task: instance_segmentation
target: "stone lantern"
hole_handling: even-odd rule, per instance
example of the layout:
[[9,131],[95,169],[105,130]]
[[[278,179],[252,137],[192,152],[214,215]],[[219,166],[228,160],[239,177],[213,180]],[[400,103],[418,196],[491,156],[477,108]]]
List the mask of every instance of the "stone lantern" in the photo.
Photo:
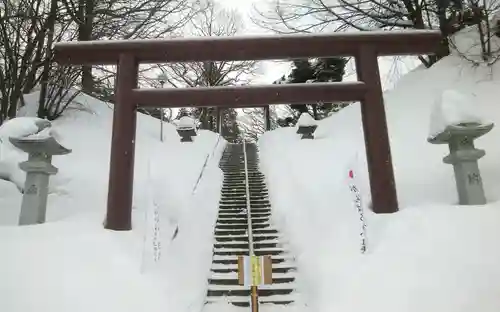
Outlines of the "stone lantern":
[[26,137],[20,138],[10,137],[11,144],[28,154],[28,160],[19,164],[20,169],[27,173],[26,177],[19,221],[19,225],[41,224],[45,222],[47,205],[49,177],[57,173],[58,169],[51,164],[52,156],[69,154],[71,150],[66,148],[61,145],[52,137]]
[[179,135],[181,138],[180,142],[193,142],[192,138],[196,136],[195,126],[194,121],[193,119],[187,116],[184,116],[179,119],[179,122],[177,126],[177,131]]
[[314,133],[317,128],[316,120],[315,120],[307,113],[302,113],[297,123],[298,125],[297,134],[302,134],[301,139],[314,139]]
[[477,161],[485,155],[485,151],[480,149],[476,149],[474,145],[474,140],[489,132],[493,127],[494,123],[484,124],[472,122],[462,123],[447,126],[443,131],[428,139],[428,142],[435,144],[448,144],[450,152],[451,153],[443,158],[444,163],[453,165],[460,206],[461,205],[481,205],[486,204],[486,200],[481,177]]

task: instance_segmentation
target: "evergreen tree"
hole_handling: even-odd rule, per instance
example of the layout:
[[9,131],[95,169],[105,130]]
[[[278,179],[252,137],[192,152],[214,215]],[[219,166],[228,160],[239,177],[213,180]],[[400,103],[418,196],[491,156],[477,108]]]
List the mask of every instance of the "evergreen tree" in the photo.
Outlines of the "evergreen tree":
[[181,107],[183,108],[180,108],[175,119],[177,120],[185,116],[190,116],[190,113],[186,107]]
[[217,131],[216,118],[217,120],[217,109],[214,107],[197,107],[192,109],[190,114],[194,118],[199,120],[201,129],[208,130],[215,132]]
[[241,136],[242,136],[237,120],[237,113],[235,109],[231,108],[226,108],[222,110],[221,115],[222,122],[221,129],[221,135],[229,142],[235,143],[241,141]]
[[[294,60],[292,70],[287,79],[284,76],[274,82],[274,84],[289,83],[295,83],[338,82],[342,81],[345,71],[345,67],[348,59],[336,57],[334,58],[321,58],[310,60]],[[294,112],[293,116],[278,120],[281,126],[288,126],[295,125],[299,117],[303,113],[309,113],[316,120],[326,117],[330,113],[337,110],[341,107],[345,106],[345,104],[340,105],[332,103],[325,103],[321,102],[312,104],[294,104],[290,105]]]

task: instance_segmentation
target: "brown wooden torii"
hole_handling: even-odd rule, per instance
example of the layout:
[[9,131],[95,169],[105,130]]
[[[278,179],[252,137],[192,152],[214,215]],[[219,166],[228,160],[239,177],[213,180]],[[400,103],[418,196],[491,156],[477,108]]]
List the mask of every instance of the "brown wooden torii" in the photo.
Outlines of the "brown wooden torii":
[[[206,37],[200,38],[120,41],[95,41],[58,43],[55,47],[55,61],[65,65],[118,65],[113,123],[107,211],[105,228],[115,230],[130,230],[133,192],[136,116],[138,107],[255,107],[286,103],[293,104],[340,101],[360,101],[369,173],[373,212],[379,213],[390,213],[398,211],[398,205],[382,91],[377,60],[377,56],[424,54],[436,52],[441,38],[439,31],[416,30],[412,31],[368,32],[247,37]],[[137,88],[138,68],[139,63],[150,63],[295,59],[334,56],[354,56],[359,81],[355,82],[223,87],[144,89]]]

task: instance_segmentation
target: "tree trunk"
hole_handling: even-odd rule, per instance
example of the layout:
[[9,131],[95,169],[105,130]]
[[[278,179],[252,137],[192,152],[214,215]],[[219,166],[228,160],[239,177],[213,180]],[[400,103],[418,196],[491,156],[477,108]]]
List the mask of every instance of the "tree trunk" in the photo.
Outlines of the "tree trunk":
[[39,105],[37,114],[39,118],[43,118],[47,117],[47,109],[45,105],[49,78],[49,73],[51,68],[52,56],[52,47],[54,36],[54,31],[56,19],[57,11],[57,6],[58,0],[51,0],[51,6],[48,25],[48,32],[46,56],[43,67],[41,88],[39,98]]
[[[79,10],[78,15],[79,19],[78,36],[78,41],[88,41],[92,40],[93,21],[94,1],[96,0],[79,0]],[[92,75],[92,66],[88,66],[84,65],[82,68],[82,78],[81,82],[82,86],[82,91],[90,95],[94,90],[94,83]]]

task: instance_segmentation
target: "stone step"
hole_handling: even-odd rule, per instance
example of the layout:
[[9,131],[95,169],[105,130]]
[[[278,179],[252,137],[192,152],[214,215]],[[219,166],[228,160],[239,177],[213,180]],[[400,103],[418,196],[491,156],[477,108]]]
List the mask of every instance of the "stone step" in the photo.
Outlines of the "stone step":
[[[222,265],[221,264],[222,268],[212,267],[211,270],[212,272],[222,274],[226,274],[230,273],[237,274],[238,270],[237,265],[233,266],[227,265]],[[296,272],[296,268],[292,266],[289,265],[280,267],[276,267],[276,265],[273,265],[272,270],[273,275],[276,274],[292,273]]]
[[[227,184],[232,183],[236,184],[245,183],[246,179],[245,176],[237,177],[226,177],[228,176],[224,177],[223,182]],[[255,184],[257,183],[266,184],[266,181],[264,177],[254,176],[249,176],[249,182]]]
[[[213,264],[220,264],[227,265],[232,264],[237,265],[237,256],[224,256],[214,255],[212,260]],[[280,256],[274,256],[271,261],[272,261],[274,267],[274,263],[275,264],[287,262],[288,263],[292,262],[294,260],[293,257],[289,256],[285,257],[282,255],[278,255]]]
[[[247,224],[248,218],[231,218],[233,219],[218,218],[217,220],[217,224],[238,224],[243,223]],[[252,217],[251,220],[252,220],[252,224],[263,223],[270,221],[268,217],[264,219],[265,218],[260,218]]]
[[248,225],[246,224],[235,224],[231,225],[216,225],[215,229],[216,231],[216,232],[220,230],[245,230],[246,232]]
[[272,228],[267,228],[269,229],[254,229],[252,233],[253,235],[260,234],[278,234],[278,231],[276,229]]
[[242,235],[246,235],[247,233],[247,229],[215,229],[215,231],[214,235],[219,236],[229,236]]
[[249,254],[249,250],[236,250],[222,251],[214,250],[213,253],[214,256],[248,256]]
[[[222,256],[234,256],[249,255],[249,252],[248,247],[245,249],[232,249],[214,248],[213,255]],[[271,248],[254,249],[254,254],[257,256],[269,255],[276,256],[281,255],[286,253],[284,249],[279,247],[269,247]]]
[[[224,173],[224,180],[227,179],[245,179],[246,177],[244,170],[243,168],[242,172],[236,172],[232,173],[228,172]],[[251,178],[265,179],[265,175],[258,171],[248,171],[248,177]]]
[[[236,249],[240,248],[244,249],[248,249],[248,236],[240,236],[241,240],[230,240],[216,241],[214,244],[214,248],[219,249]],[[285,244],[277,239],[260,239],[263,238],[268,238],[264,236],[252,236],[254,244],[254,249],[269,249],[280,248],[277,246],[284,246]],[[232,237],[228,236],[227,239]]]
[[[219,202],[219,206],[225,206],[223,207],[234,206],[247,206],[247,201],[245,200],[235,200],[229,199],[225,198],[227,199],[221,199]],[[260,201],[253,200],[255,201],[250,201],[250,207],[255,206],[270,206],[270,202],[267,200],[258,200]]]
[[[247,213],[242,210],[242,212],[240,213],[232,213],[220,214],[218,215],[218,219],[232,219],[245,218],[247,217]],[[252,218],[262,218],[266,217],[269,219],[271,215],[271,214],[270,210],[269,212],[257,212],[259,213],[252,212],[251,215]]]
[[[207,294],[208,297],[217,296],[250,296],[250,291],[249,287],[244,286],[240,285],[217,285],[209,284]],[[258,291],[258,295],[261,297],[267,297],[277,295],[287,295],[292,293],[296,287],[295,283],[283,283],[279,284],[274,284],[259,286]]]
[[[233,203],[238,204],[242,203],[246,204],[247,202],[246,198],[236,197],[238,198],[232,197],[226,197],[220,199],[219,203],[224,204],[229,204]],[[252,199],[250,200],[251,204],[269,204],[269,200],[267,199]]]
[[[240,179],[242,180],[238,180],[230,181],[224,180],[222,185],[225,186],[245,186],[246,184],[246,180],[244,179]],[[262,181],[254,180],[250,178],[247,183],[251,186],[255,185],[260,186],[264,186],[266,182]]]
[[[246,203],[242,204],[219,204],[219,208],[222,209],[233,209],[238,208],[245,209],[247,208]],[[253,208],[269,208],[271,207],[270,203],[252,203],[251,201],[250,206],[253,212]]]
[[248,218],[246,214],[241,214],[240,217],[227,218],[223,218],[219,217],[218,218],[216,222],[221,224],[225,224],[238,223],[247,222]]
[[[246,192],[245,193],[240,195],[230,194],[224,194],[222,197],[221,195],[221,199],[240,200],[245,200],[247,199]],[[250,199],[251,201],[260,200],[268,200],[269,202],[269,199],[267,195],[250,195]]]
[[[229,181],[223,180],[223,187],[225,187],[229,185],[245,186],[246,184],[246,180],[244,178],[234,181]],[[252,180],[252,178],[249,178],[249,184],[253,185],[262,186],[266,184],[264,181]]]
[[[238,275],[237,271],[230,271],[225,273],[217,272],[212,273],[211,278],[215,280],[219,279],[224,280],[236,280],[238,279]],[[294,279],[298,276],[296,271],[289,271],[288,273],[278,272],[273,272],[272,275],[273,278],[286,279],[286,278],[290,279]],[[287,283],[291,283],[289,282],[284,282]]]
[[228,220],[222,220],[222,223],[221,220],[217,220],[216,223],[216,228],[218,224],[219,225],[223,226],[219,228],[224,228],[224,226],[229,225],[248,225],[247,219],[246,218],[242,219],[237,219],[229,220],[231,222],[223,222]]
[[255,242],[254,240],[254,249],[257,250],[272,250],[280,248],[280,247],[277,246],[280,244],[277,240],[275,241],[267,241]]
[[[286,259],[282,261],[281,262],[282,258],[274,258],[279,260],[281,261],[273,261],[272,267],[274,272],[275,268],[276,270],[289,271],[295,271],[296,269],[295,264],[291,261]],[[236,272],[237,270],[237,261],[233,262],[235,263],[217,263],[213,262],[211,267],[212,271],[219,270],[230,270]]]
[[[246,177],[243,175],[241,176],[227,177],[229,176],[224,177],[223,182],[224,183],[233,183],[237,184],[241,183],[245,183]],[[261,178],[260,176],[253,176],[249,175],[248,180],[249,178],[249,182],[255,183],[259,183],[263,184],[267,183],[263,175]]]
[[[216,230],[227,229],[238,229],[247,227],[247,224],[240,223],[238,224],[216,224]],[[265,229],[270,227],[270,225],[268,224],[253,224],[252,229],[254,230]]]
[[[238,190],[221,190],[221,195],[231,195],[229,196],[235,195],[242,196],[246,196],[246,189],[240,189]],[[250,190],[249,195],[252,196],[268,196],[268,190],[259,190],[261,191]]]
[[[243,235],[247,235],[247,229],[216,229],[214,234],[220,236],[230,236]],[[254,229],[252,235],[255,236],[259,234],[263,234],[267,235],[274,234],[278,234],[278,230],[270,228],[272,229],[267,228],[269,229]]]
[[[238,174],[243,174],[245,173],[245,169],[243,164],[235,166],[224,165],[219,167],[225,174],[231,174],[235,175]],[[259,168],[260,170],[259,166],[251,165],[252,166],[248,166],[247,171],[249,173],[251,172],[252,174],[256,173],[260,173]]]
[[[234,194],[240,192],[246,195],[246,188],[243,184],[242,186],[222,186],[221,190],[221,194],[225,195],[229,195]],[[251,196],[256,194],[261,195],[268,194],[268,190],[266,186],[250,186],[248,190]]]
[[[221,296],[219,297],[209,297],[205,303],[209,305],[212,304],[231,304],[237,307],[250,307],[250,299],[243,297],[233,297]],[[290,295],[277,295],[261,298],[259,298],[259,304],[264,306],[269,305],[288,305],[293,303],[294,301],[292,294]]]
[[[284,251],[283,250],[281,254],[274,254],[270,255],[272,260],[272,261],[276,261],[276,263],[282,262],[285,261],[294,261],[294,256],[289,253]],[[217,261],[228,260],[232,260],[237,261],[239,255],[230,255],[232,254],[226,255],[221,255],[213,254],[212,258],[213,262]],[[255,251],[255,255],[259,256],[264,255],[269,255],[268,253],[262,252],[261,254],[257,254]]]
[[[217,243],[232,242],[248,242],[248,236],[246,235],[230,236],[221,236],[217,235],[216,234],[215,239]],[[265,235],[267,236],[252,235],[254,243],[261,242],[276,242],[276,243],[280,242],[279,238],[280,237],[276,235],[272,236]]]
[[[246,185],[244,184],[236,184],[234,185],[228,184],[222,186],[222,190],[241,190],[246,189]],[[258,183],[260,184],[255,184],[249,185],[249,188],[253,190],[267,190],[265,184],[262,184]]]
[[[248,211],[245,209],[240,209],[242,210],[238,210],[238,212],[234,213],[228,212],[230,213],[220,213],[218,214],[218,218],[225,219],[231,219],[246,218],[248,215]],[[254,209],[258,209],[256,208],[252,208],[250,212],[252,218],[268,218],[268,220],[271,216],[271,213],[270,208],[259,208],[262,209],[268,209],[269,211],[262,212],[262,211],[255,212]],[[225,209],[226,212],[231,209]]]
[[[213,275],[212,276],[208,281],[210,285],[239,285],[238,277],[235,273],[234,276],[222,277],[219,275],[218,277]],[[295,281],[295,277],[293,276],[287,276],[275,277],[273,273],[272,282],[274,284],[278,284],[291,283]]]
[[[218,230],[230,229],[234,229],[236,227],[248,226],[249,225],[245,222],[246,223],[242,223],[224,224],[216,224],[215,227]],[[255,223],[257,224],[252,224],[252,230],[255,230],[266,229],[272,226],[270,224],[262,223]]]
[[[224,181],[229,180],[245,180],[247,176],[244,171],[243,167],[241,172],[231,172],[233,173],[228,172],[224,173]],[[251,179],[259,180],[264,181],[265,179],[265,175],[261,173],[261,172],[257,170],[253,171],[248,169],[247,174],[248,172],[248,178]]]
[[[222,215],[222,217],[219,216],[217,221],[221,221],[219,222],[224,223],[227,221],[233,221],[237,222],[239,220],[248,220],[248,214],[246,213],[244,214],[240,214],[239,217],[235,217],[229,218],[223,216],[225,215]],[[267,222],[270,220],[270,216],[265,216],[252,214],[251,217],[252,222],[256,223],[260,223]]]
[[[246,233],[242,234],[233,234],[232,231],[227,231],[225,235],[216,235],[214,236],[217,241],[248,241],[248,236]],[[284,239],[277,234],[264,234],[252,233],[252,235],[254,242],[265,241],[276,240],[280,239],[282,240]]]
[[[218,216],[227,215],[246,215],[247,213],[246,211],[246,207],[235,208],[227,207],[224,209],[219,210],[219,212]],[[255,207],[251,208],[251,213],[252,215],[256,214],[260,214],[271,213],[271,211],[270,207],[258,208]]]
[[214,244],[214,248],[219,250],[222,249],[239,249],[243,250],[248,251],[249,246],[248,241],[247,242],[237,243],[233,242],[227,243],[228,242],[220,243],[216,243]]
[[246,209],[244,208],[237,208],[235,209],[229,209],[219,210],[218,217],[225,216],[246,216],[247,214]]

